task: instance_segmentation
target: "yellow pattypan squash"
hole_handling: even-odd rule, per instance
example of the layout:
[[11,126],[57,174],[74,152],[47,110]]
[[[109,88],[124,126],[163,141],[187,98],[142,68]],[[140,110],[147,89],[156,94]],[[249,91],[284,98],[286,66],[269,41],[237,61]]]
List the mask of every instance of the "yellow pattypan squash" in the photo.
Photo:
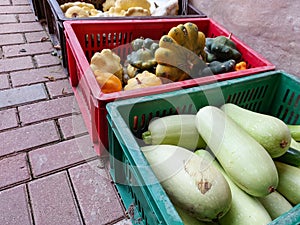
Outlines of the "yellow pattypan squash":
[[142,88],[144,88],[154,86],[162,85],[162,83],[161,79],[154,74],[147,71],[143,71],[143,72],[138,74],[133,78],[129,79],[126,86],[124,87],[124,91],[137,89]]
[[205,45],[205,36],[203,32],[199,31],[197,25],[188,21],[187,23],[178,25],[177,27],[173,27],[167,34],[162,36],[159,42],[159,47],[155,53],[155,58],[158,64],[156,68],[156,74],[157,76],[166,78],[172,81],[179,81],[199,76],[200,69],[205,67],[206,52],[204,51]]

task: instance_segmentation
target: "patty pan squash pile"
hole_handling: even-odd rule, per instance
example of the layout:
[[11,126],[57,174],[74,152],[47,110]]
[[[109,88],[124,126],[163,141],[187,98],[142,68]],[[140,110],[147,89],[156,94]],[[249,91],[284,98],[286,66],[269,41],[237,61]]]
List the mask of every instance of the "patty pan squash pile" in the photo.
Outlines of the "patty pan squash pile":
[[105,0],[102,4],[101,10],[97,8],[92,4],[81,1],[69,2],[59,5],[66,18],[72,18],[95,17],[106,17],[139,16],[170,16],[178,15],[179,5],[178,0],[168,0],[163,3],[157,4],[153,1],[143,0]]
[[117,77],[119,84],[115,86],[111,85],[111,91],[106,89],[104,93],[110,93],[120,91],[127,91],[156,86],[210,75],[233,71],[237,62],[240,62],[242,57],[240,52],[236,48],[235,44],[229,37],[221,36],[210,38],[206,37],[204,33],[198,29],[198,25],[190,22],[172,27],[167,34],[163,35],[158,42],[150,38],[140,37],[131,41],[130,46],[130,50],[125,59],[121,59],[112,49],[104,49],[99,52],[94,53],[90,62],[90,66],[101,88],[104,84],[105,79],[100,79],[101,74],[107,78],[109,73],[113,78]]

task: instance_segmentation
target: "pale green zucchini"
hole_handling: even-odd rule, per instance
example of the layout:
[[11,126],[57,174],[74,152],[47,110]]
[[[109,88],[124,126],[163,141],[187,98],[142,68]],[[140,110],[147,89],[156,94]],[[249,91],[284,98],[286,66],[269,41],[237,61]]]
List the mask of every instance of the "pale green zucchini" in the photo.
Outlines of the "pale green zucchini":
[[291,135],[296,141],[300,141],[300,125],[294,125],[288,124],[288,127],[291,133]]
[[227,103],[220,108],[232,119],[248,133],[268,151],[272,158],[278,157],[284,154],[288,149],[290,145],[291,139],[291,134],[289,130],[287,125],[281,120],[273,116],[256,112],[243,108],[231,103]]
[[289,202],[295,205],[300,203],[300,168],[295,167],[281,162],[275,162],[278,171],[279,179],[279,183],[277,189]]
[[141,148],[153,171],[172,202],[176,205],[178,205],[194,217],[203,221],[212,221],[221,217],[229,210],[231,203],[231,192],[228,184],[223,175],[218,170],[211,166],[211,163],[206,160],[201,158],[191,151],[181,147],[172,145],[156,145],[152,146],[146,146]]
[[278,184],[278,176],[276,168],[271,157],[265,149],[243,129],[221,110],[214,106],[205,106],[198,111],[196,117],[196,125],[199,132],[226,172],[238,186],[249,194],[258,197],[265,196],[275,190]]
[[293,208],[293,207],[287,199],[277,191],[274,192],[264,197],[258,198],[258,199],[262,204],[264,207],[268,212],[272,219],[273,220],[280,216],[288,211]]
[[154,145],[161,144],[167,144],[180,146],[188,149],[193,150],[200,148],[204,148],[206,145],[202,138],[199,134],[196,128],[195,123],[195,115],[189,114],[182,115],[172,115],[154,119],[149,123],[148,130],[141,135],[145,143]]
[[238,187],[231,179],[226,173],[220,165],[207,150],[197,150],[195,153],[200,156],[205,157],[209,160],[212,161],[214,166],[223,174],[229,185],[231,190],[232,196],[232,202],[231,207],[227,213],[223,217],[219,219],[219,224],[222,225],[265,225],[272,221],[272,220],[266,209],[263,206],[256,198],[248,194]]
[[300,168],[300,143],[297,142],[292,138],[291,142],[290,147],[283,155],[279,157],[274,159],[274,160],[282,162],[293,166],[298,167]]
[[183,224],[186,225],[207,225],[207,223],[199,220],[192,216],[187,213],[186,211],[175,205],[174,206],[176,210],[177,210],[178,214],[182,220]]
[[299,151],[300,151],[300,143],[295,140],[296,139],[292,138],[291,141],[290,147]]

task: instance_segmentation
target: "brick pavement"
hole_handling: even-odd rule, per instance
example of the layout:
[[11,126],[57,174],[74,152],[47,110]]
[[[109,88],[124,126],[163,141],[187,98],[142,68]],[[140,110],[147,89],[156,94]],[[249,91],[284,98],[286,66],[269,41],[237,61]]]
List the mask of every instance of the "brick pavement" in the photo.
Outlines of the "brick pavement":
[[36,19],[29,0],[1,0],[0,5],[0,172],[0,225],[76,225],[129,224],[119,198],[112,185],[107,168],[99,168],[99,161],[94,150],[70,86],[67,74],[60,64],[60,59],[52,54],[55,50],[44,27]]

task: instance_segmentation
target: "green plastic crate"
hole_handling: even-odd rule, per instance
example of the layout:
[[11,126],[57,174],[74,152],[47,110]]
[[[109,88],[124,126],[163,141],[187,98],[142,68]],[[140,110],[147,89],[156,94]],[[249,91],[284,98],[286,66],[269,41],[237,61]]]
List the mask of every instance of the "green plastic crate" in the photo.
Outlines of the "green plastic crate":
[[[149,224],[153,225],[162,224],[167,224],[172,225],[179,224],[183,224],[172,204],[150,168],[140,148],[143,144],[141,134],[146,131],[150,120],[155,117],[161,117],[173,114],[195,114],[202,106],[211,105],[219,106],[228,102],[234,103],[248,109],[258,112],[269,114],[277,117],[290,124],[300,124],[300,78],[286,73],[282,71],[273,71],[253,75],[246,77],[180,90],[172,92],[112,102],[107,104],[109,128],[110,175],[115,183],[125,206],[134,224]],[[273,221],[272,225],[278,224],[291,225],[295,225],[300,223],[300,206],[293,208],[293,213],[285,214]]]

